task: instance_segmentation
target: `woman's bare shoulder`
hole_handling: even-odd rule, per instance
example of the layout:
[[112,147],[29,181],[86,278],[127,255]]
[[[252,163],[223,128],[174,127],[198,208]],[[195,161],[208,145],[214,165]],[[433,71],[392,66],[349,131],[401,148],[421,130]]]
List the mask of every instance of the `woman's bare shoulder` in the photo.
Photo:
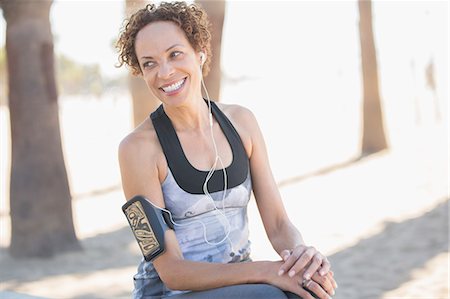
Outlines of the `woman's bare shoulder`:
[[155,131],[150,119],[148,119],[141,124],[123,139],[120,143],[118,153],[119,163],[122,180],[122,185],[125,197],[128,199],[135,195],[139,194],[156,200],[155,204],[163,204],[160,186],[167,174],[167,164],[165,157],[161,148]]
[[142,162],[157,162],[161,159],[162,150],[160,146],[156,132],[151,121],[148,119],[142,123],[126,136],[122,140],[119,145],[119,157],[123,158],[135,160],[136,159]]
[[251,110],[243,106],[236,104],[229,104],[217,103],[218,107],[221,109],[231,122],[237,131],[242,141],[246,151],[248,157],[250,157],[252,152],[253,144],[255,133],[259,131],[257,123],[253,113],[252,114]]
[[249,109],[241,105],[235,104],[216,103],[218,106],[232,122],[233,124],[244,125],[248,125],[255,122],[255,118],[253,112]]

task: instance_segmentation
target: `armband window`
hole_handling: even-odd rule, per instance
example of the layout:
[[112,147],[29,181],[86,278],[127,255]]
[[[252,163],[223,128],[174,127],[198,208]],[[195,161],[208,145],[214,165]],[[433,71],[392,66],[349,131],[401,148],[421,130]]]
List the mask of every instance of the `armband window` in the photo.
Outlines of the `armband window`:
[[138,195],[129,200],[122,206],[122,210],[126,217],[133,233],[136,239],[140,249],[146,261],[151,261],[164,252],[165,250],[164,234],[167,229],[173,229],[173,224],[167,211],[158,208],[151,204],[145,197]]

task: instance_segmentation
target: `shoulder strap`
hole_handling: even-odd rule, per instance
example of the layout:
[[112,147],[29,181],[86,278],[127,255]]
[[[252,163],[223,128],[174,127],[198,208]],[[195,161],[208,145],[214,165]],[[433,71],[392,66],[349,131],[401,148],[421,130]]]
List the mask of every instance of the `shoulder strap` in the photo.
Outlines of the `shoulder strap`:
[[[175,130],[169,118],[164,111],[162,104],[156,111],[151,114],[151,118],[169,167],[177,184],[185,191],[192,194],[204,194],[203,189],[203,184],[209,171],[202,171],[195,168],[190,164],[185,155]],[[211,102],[213,115],[217,120],[229,143],[233,154],[233,160],[230,166],[226,167],[227,175],[227,184],[228,188],[232,188],[244,182],[248,175],[248,158],[239,135],[229,120],[213,101]],[[224,180],[223,171],[220,169],[215,171],[208,183],[208,189],[210,193],[224,190]]]

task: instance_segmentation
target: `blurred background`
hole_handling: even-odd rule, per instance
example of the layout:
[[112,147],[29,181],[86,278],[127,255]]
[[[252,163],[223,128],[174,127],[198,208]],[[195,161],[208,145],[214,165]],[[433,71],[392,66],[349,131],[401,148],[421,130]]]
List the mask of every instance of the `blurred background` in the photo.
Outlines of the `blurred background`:
[[[329,256],[339,286],[335,298],[349,299],[396,298],[449,298],[449,122],[448,117],[449,83],[449,2],[442,1],[199,1],[207,10],[213,25],[213,64],[207,85],[214,100],[246,106],[254,112],[265,137],[272,168],[290,218],[302,233],[306,242]],[[140,253],[121,211],[124,202],[117,159],[118,144],[158,103],[146,90],[139,78],[131,78],[126,68],[116,69],[117,57],[114,45],[127,14],[145,5],[146,1],[22,1],[0,0],[2,15],[0,24],[0,298],[129,298]],[[254,260],[279,259],[267,240],[253,198],[248,209]]]

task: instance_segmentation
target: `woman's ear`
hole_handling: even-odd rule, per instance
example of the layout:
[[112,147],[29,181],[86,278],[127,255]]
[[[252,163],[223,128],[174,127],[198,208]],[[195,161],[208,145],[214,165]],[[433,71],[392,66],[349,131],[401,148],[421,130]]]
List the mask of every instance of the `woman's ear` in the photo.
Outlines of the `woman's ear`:
[[200,57],[202,65],[204,62],[205,54],[202,52],[200,52]]
[[200,60],[201,66],[202,68],[206,60],[206,55],[202,50],[200,53]]

